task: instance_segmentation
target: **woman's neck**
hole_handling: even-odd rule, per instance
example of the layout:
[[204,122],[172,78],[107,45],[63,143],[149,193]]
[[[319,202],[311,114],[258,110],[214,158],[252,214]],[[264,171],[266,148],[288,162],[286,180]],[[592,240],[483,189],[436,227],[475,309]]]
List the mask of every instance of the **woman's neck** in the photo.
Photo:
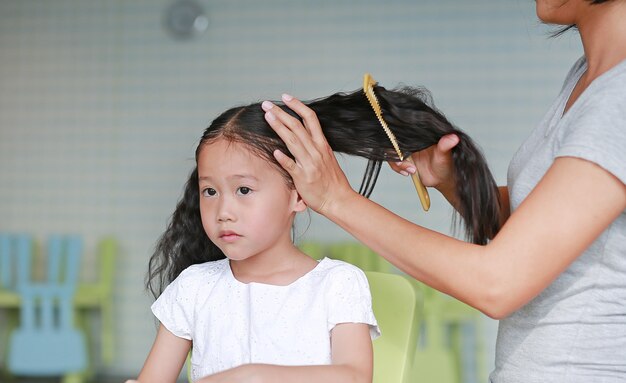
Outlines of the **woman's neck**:
[[577,23],[578,28],[581,36],[588,67],[585,80],[588,84],[601,75],[626,59],[626,1],[618,0],[615,0],[596,5],[589,5],[588,10]]

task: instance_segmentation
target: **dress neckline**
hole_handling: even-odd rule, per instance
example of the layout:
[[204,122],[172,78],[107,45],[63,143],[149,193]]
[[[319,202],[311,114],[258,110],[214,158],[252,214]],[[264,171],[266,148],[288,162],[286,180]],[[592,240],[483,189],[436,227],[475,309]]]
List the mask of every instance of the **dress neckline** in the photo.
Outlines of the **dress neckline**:
[[319,260],[317,265],[313,268],[307,272],[290,283],[285,285],[279,285],[260,282],[243,282],[239,280],[235,277],[230,264],[230,260],[226,257],[226,267],[229,278],[230,278],[240,285],[247,286],[262,286],[270,288],[287,288],[292,287],[297,284],[307,279],[319,269],[320,269],[320,265],[325,264],[328,258],[324,257],[323,259]]

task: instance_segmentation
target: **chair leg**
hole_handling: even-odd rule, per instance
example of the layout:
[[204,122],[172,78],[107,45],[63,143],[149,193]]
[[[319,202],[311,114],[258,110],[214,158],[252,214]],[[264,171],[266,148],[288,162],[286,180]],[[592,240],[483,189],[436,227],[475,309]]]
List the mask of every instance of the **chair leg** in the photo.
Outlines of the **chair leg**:
[[113,361],[114,355],[114,336],[113,325],[114,319],[113,317],[112,302],[105,302],[102,306],[101,312],[102,324],[102,357],[103,363],[107,366],[111,365]]
[[3,359],[1,364],[2,368],[0,370],[0,381],[4,382],[7,381],[7,382],[12,381],[13,377],[9,371],[7,367],[8,356],[10,347],[9,344],[9,339],[12,332],[18,327],[19,321],[19,314],[18,310],[6,310],[3,314],[6,321],[6,326],[2,326],[2,332],[0,335],[0,339],[3,343],[2,357]]
[[61,380],[61,383],[82,383],[85,381],[84,376],[84,374],[79,372],[72,372],[74,373],[69,373],[63,376]]
[[[77,379],[73,376],[79,374],[82,380],[80,382],[91,380],[95,374],[95,358],[93,354],[93,330],[89,323],[87,316],[90,314],[87,310],[75,309],[75,316],[76,326],[84,333],[87,353],[87,365],[84,371],[78,373],[68,374],[68,379]],[[63,383],[72,383],[63,381]]]

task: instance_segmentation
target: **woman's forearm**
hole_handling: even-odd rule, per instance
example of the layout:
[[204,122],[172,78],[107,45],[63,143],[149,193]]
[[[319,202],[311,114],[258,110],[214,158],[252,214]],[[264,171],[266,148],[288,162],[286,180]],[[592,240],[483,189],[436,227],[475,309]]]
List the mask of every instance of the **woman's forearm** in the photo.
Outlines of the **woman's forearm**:
[[[352,191],[341,191],[326,207],[322,213],[400,269],[421,281],[474,307],[494,318],[504,317],[528,302],[542,291],[586,249],[626,208],[626,190],[620,180],[591,162],[574,158],[559,158],[528,197],[507,220],[496,237],[486,246],[473,245],[421,227],[402,218]],[[603,190],[603,199],[588,198],[599,190]]]
[[490,293],[487,287],[496,283],[488,281],[491,274],[484,259],[486,252],[484,246],[473,245],[433,231],[417,225],[393,213],[374,202],[351,190],[346,191],[345,195],[336,197],[321,213],[350,233],[360,241],[403,271],[417,279],[435,288],[453,296],[488,314],[490,310],[488,303]]

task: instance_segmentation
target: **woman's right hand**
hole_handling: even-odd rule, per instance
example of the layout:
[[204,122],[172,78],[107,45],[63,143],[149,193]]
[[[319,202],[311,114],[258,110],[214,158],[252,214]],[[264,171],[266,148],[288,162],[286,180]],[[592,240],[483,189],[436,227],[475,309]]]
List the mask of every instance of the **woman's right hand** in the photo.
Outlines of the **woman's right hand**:
[[454,167],[451,150],[459,143],[459,137],[455,134],[449,134],[442,137],[438,143],[418,152],[412,154],[412,158],[415,166],[408,161],[396,162],[389,162],[390,167],[398,173],[406,176],[417,171],[423,184],[428,187],[433,187],[439,190],[448,200],[455,197],[449,193],[454,193],[455,188],[454,171]]
[[295,161],[277,149],[274,153],[275,158],[291,176],[298,192],[308,207],[323,215],[332,208],[334,201],[343,198],[349,198],[356,193],[351,187],[324,135],[315,112],[294,97],[283,94],[282,99],[285,104],[302,118],[303,123],[269,101],[262,102],[262,108],[266,112],[265,119],[285,143],[295,159]]

